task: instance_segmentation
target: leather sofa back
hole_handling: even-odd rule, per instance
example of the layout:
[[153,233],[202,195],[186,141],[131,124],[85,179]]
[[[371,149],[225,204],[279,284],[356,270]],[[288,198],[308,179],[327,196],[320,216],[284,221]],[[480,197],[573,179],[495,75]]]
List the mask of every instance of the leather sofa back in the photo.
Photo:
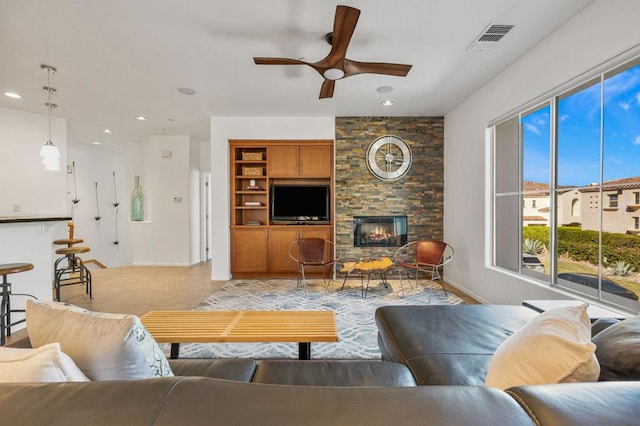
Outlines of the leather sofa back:
[[508,389],[507,393],[517,400],[526,411],[531,413],[538,424],[545,425],[605,425],[628,426],[640,424],[640,382],[597,382],[595,383],[565,383],[550,385],[524,386]]
[[478,386],[483,385],[491,358],[499,345],[514,332],[538,314],[532,310],[522,306],[500,305],[463,305],[447,306],[430,305],[426,306],[387,306],[376,309],[375,319],[379,334],[378,341],[383,360],[403,363],[410,368],[419,385],[464,385]]
[[12,425],[121,425],[265,425],[380,425],[403,424],[439,425],[471,425],[486,424],[533,425],[531,419],[518,403],[504,392],[489,388],[475,387],[344,387],[270,385],[191,377],[175,377],[131,381],[35,384],[0,384],[0,410],[3,424]]

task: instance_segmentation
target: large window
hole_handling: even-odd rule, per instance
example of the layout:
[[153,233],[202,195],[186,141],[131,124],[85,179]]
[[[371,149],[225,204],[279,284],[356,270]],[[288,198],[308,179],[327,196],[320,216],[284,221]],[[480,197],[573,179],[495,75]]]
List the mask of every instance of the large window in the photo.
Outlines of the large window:
[[640,235],[638,231],[640,204],[640,59],[629,64],[613,69],[570,90],[556,95],[544,102],[510,117],[493,126],[493,265],[592,298],[640,312]]

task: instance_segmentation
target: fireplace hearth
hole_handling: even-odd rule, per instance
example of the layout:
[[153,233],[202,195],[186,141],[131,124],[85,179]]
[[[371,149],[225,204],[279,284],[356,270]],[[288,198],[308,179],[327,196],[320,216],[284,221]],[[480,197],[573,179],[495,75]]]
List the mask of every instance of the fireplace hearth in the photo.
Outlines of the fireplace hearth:
[[407,243],[407,216],[355,216],[354,223],[353,243],[354,247],[399,247]]

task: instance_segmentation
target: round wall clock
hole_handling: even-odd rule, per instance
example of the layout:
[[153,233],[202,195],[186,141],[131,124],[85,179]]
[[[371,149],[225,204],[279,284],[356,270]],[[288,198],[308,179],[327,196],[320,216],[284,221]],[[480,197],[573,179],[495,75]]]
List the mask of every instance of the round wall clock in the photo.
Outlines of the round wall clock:
[[366,158],[366,163],[368,168],[373,175],[382,180],[391,181],[399,179],[405,175],[409,170],[412,164],[412,153],[407,143],[402,139],[396,136],[387,135],[378,138],[371,143],[367,151]]

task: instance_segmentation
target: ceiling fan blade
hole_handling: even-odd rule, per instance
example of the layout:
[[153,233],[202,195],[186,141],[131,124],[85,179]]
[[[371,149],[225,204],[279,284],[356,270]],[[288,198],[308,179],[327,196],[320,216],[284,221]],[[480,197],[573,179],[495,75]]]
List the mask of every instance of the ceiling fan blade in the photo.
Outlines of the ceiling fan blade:
[[345,77],[352,75],[366,73],[380,74],[398,76],[406,76],[413,65],[411,65],[388,63],[366,62],[361,62],[345,59],[344,64]]
[[334,89],[335,85],[335,80],[333,80],[325,79],[321,87],[321,89],[319,99],[330,98],[334,97],[333,96]]
[[325,78],[320,91],[319,99],[332,98],[335,87],[335,80],[357,74],[368,73],[398,76],[406,76],[413,65],[371,62],[359,62],[346,59],[346,53],[355,30],[360,14],[360,10],[349,6],[337,5],[335,14],[333,32],[329,34],[331,38],[326,38],[332,45],[329,55],[317,62],[312,63],[297,59],[266,57],[253,57],[255,64],[262,65],[309,65]]
[[255,64],[264,65],[307,65],[309,64],[301,60],[293,59],[283,58],[261,57],[253,57]]
[[323,61],[327,63],[329,68],[337,64],[341,65],[341,61],[345,58],[346,52],[353,34],[360,15],[360,10],[347,6],[337,5],[334,23],[332,46],[331,51]]

